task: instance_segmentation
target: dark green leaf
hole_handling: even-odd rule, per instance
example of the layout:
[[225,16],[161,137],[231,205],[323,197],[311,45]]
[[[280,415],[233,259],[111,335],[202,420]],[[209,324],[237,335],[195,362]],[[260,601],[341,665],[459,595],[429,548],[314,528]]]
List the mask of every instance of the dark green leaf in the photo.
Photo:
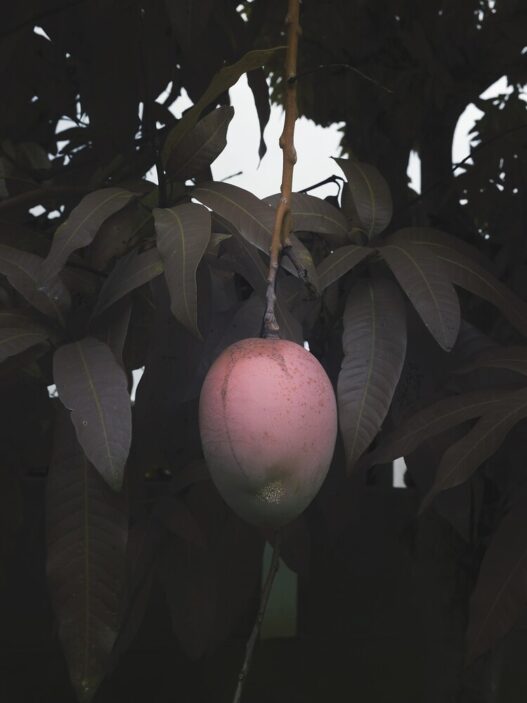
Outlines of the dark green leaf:
[[49,254],[43,263],[40,275],[41,282],[46,285],[61,271],[71,253],[80,248],[89,245],[95,237],[99,228],[106,219],[129,203],[135,196],[131,192],[118,188],[108,188],[98,190],[84,197],[79,204],[71,213],[67,221],[60,226],[55,233]]
[[47,481],[47,567],[49,587],[58,624],[59,636],[69,668],[71,679],[80,701],[90,702],[108,668],[110,654],[118,632],[120,604],[124,584],[127,531],[127,521],[122,498],[111,491],[85,456],[77,441],[73,427],[67,413],[62,412],[57,416],[53,456]]
[[378,432],[386,416],[402,370],[406,351],[406,320],[404,304],[396,284],[390,280],[373,279],[369,281],[361,281],[351,289],[346,304],[343,320],[344,327],[343,342],[344,357],[338,379],[337,390],[339,413],[339,422],[346,452],[348,470],[352,469],[356,461],[367,448]]
[[55,318],[64,323],[63,313],[69,310],[71,303],[70,295],[63,283],[58,277],[48,282],[45,293],[40,289],[39,276],[43,260],[39,256],[4,245],[0,245],[0,273],[6,276],[10,284],[34,307],[47,316]]
[[454,345],[459,331],[460,321],[460,311],[458,297],[439,259],[423,247],[414,244],[402,243],[385,245],[379,250],[428,329],[443,349],[450,351]]
[[209,243],[211,235],[211,219],[209,211],[202,206],[191,203],[179,205],[169,209],[154,209],[155,226],[157,234],[157,247],[162,259],[171,302],[171,311],[178,321],[199,337],[201,337],[197,322],[197,294],[196,271]]
[[353,245],[347,245],[338,249],[323,260],[317,268],[317,272],[319,280],[320,289],[323,290],[348,272],[366,258],[375,253],[375,249]]
[[167,163],[174,149],[197,122],[204,109],[224,92],[237,82],[242,74],[261,67],[276,55],[277,51],[281,51],[285,47],[278,47],[269,49],[250,51],[234,64],[222,68],[214,77],[205,92],[194,106],[189,110],[185,114],[175,127],[170,131],[163,146],[162,153],[163,163]]
[[499,347],[486,350],[475,359],[474,361],[458,370],[461,373],[470,371],[481,368],[494,368],[507,369],[527,376],[527,347],[517,346],[510,347]]
[[112,489],[120,491],[131,440],[131,404],[128,392],[126,375],[116,360],[110,348],[104,343],[94,338],[86,337],[80,341],[62,346],[55,352],[53,360],[53,375],[60,400],[72,413],[72,419],[78,439],[88,458]]
[[26,328],[0,328],[0,363],[9,357],[24,351],[29,348],[38,344],[47,342],[47,334],[43,331],[33,330]]
[[135,250],[121,258],[102,286],[93,314],[94,316],[98,316],[101,312],[133,290],[152,280],[163,272],[163,262],[156,247],[139,254]]
[[393,212],[393,205],[390,190],[385,180],[376,168],[370,164],[362,163],[356,160],[339,158],[335,160],[342,170],[348,182],[347,186],[350,192],[362,228],[369,240],[385,230],[391,220]]
[[219,155],[225,147],[228,127],[234,114],[234,109],[230,106],[221,106],[211,112],[199,121],[183,140],[178,143],[171,153],[167,165],[167,173],[174,179],[184,181],[192,177],[200,175]]

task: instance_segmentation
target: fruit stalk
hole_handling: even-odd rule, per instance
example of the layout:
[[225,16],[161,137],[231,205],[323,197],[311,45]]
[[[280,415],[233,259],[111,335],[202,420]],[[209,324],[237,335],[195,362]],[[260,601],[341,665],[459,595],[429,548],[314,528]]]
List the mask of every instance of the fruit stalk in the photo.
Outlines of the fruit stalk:
[[259,607],[255,623],[247,643],[244,661],[238,677],[238,682],[234,698],[232,703],[241,703],[244,684],[249,672],[253,654],[259,635],[275,576],[279,568],[280,548],[280,544],[281,538],[280,531],[276,531],[274,540],[272,560],[261,595]]
[[287,47],[284,78],[285,92],[284,104],[285,110],[284,126],[279,142],[283,155],[281,194],[276,210],[271,245],[267,292],[267,302],[264,320],[263,337],[274,339],[279,338],[279,326],[275,317],[276,283],[280,254],[283,247],[290,247],[289,235],[291,230],[291,213],[290,209],[294,168],[297,158],[294,142],[294,133],[297,114],[297,83],[296,79],[297,69],[298,39],[300,31],[299,20],[299,0],[289,0],[286,19],[287,35]]

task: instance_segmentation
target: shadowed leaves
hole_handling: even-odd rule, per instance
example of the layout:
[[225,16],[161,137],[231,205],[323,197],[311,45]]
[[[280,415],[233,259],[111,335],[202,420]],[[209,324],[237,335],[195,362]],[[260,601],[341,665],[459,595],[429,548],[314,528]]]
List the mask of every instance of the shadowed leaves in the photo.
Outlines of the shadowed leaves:
[[393,204],[389,188],[384,178],[374,166],[354,160],[337,158],[335,160],[345,174],[349,191],[359,220],[359,224],[369,240],[379,234],[387,227],[391,220],[393,212]]
[[72,413],[72,419],[78,439],[88,458],[111,488],[117,491],[121,489],[125,466],[131,442],[131,408],[126,376],[109,347],[104,343],[94,338],[86,337],[80,341],[62,346],[55,352],[53,360],[53,375],[60,400]]
[[53,457],[47,482],[47,510],[48,580],[58,626],[60,640],[68,663],[71,679],[80,701],[90,702],[107,670],[112,647],[116,639],[119,623],[120,601],[124,583],[127,530],[127,520],[122,499],[111,490],[86,458],[76,439],[74,429],[66,412],[62,411],[57,418]]
[[362,261],[373,254],[375,250],[370,248],[353,245],[348,245],[338,249],[323,260],[317,268],[320,289],[323,290],[348,272]]
[[457,295],[447,276],[440,260],[424,248],[414,244],[394,244],[390,243],[379,250],[424,323],[438,343],[446,351],[450,351],[454,345],[458,334],[460,323],[460,310]]
[[477,357],[474,361],[458,370],[461,373],[467,372],[481,368],[492,368],[507,369],[527,376],[527,347],[517,346],[510,347],[501,347],[489,349]]
[[396,284],[389,280],[375,279],[369,281],[362,281],[351,289],[346,305],[343,321],[344,325],[343,340],[344,357],[338,379],[337,390],[340,428],[346,451],[347,466],[349,471],[377,434],[387,413],[402,370],[406,349],[406,325],[404,304]]
[[185,138],[177,144],[171,153],[167,165],[167,172],[172,178],[184,181],[192,177],[199,176],[219,155],[225,147],[228,126],[234,114],[234,109],[230,106],[223,106],[214,110],[199,121]]
[[204,207],[190,203],[170,208],[154,210],[155,225],[157,236],[157,248],[163,261],[165,274],[171,302],[171,311],[178,321],[197,336],[201,337],[197,322],[197,294],[196,271],[209,243],[211,235],[211,219],[209,211]]
[[118,188],[109,188],[95,191],[84,197],[79,204],[71,213],[66,222],[57,229],[54,236],[49,254],[43,262],[39,280],[47,287],[48,282],[54,278],[64,266],[71,253],[80,248],[89,245],[95,237],[98,230],[105,220],[129,203],[135,196],[131,192]]
[[114,303],[135,289],[155,278],[163,272],[163,262],[156,247],[139,254],[135,250],[121,258],[103,285],[93,312],[94,316],[98,315]]
[[9,357],[18,354],[35,345],[45,343],[48,336],[44,331],[36,329],[22,328],[0,328],[0,363]]

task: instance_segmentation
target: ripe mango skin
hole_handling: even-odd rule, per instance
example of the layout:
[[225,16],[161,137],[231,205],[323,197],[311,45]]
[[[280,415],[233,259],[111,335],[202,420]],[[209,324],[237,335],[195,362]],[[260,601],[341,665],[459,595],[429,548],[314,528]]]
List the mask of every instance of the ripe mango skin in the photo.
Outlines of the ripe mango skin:
[[278,528],[290,522],[303,512],[315,496],[326,476],[333,455],[337,431],[337,410],[334,392],[330,381],[317,359],[302,347],[290,341],[249,338],[236,343],[227,348],[212,365],[205,379],[200,395],[199,422],[203,451],[213,482],[228,505],[244,520],[259,527]]

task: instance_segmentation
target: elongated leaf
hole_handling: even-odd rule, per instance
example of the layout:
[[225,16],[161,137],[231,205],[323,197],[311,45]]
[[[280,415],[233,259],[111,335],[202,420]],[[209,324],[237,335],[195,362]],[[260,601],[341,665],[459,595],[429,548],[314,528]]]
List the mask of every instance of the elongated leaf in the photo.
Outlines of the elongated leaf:
[[431,249],[434,253],[438,254],[445,249],[457,251],[464,256],[474,260],[484,267],[490,267],[491,263],[482,254],[476,247],[469,244],[461,239],[434,228],[421,226],[417,227],[409,227],[398,230],[389,238],[393,242],[420,244],[426,246]]
[[104,343],[94,338],[87,337],[79,341],[60,347],[53,356],[53,374],[60,400],[72,413],[72,420],[80,443],[88,458],[112,489],[119,491],[122,485],[125,465],[129,453],[131,438],[131,406],[125,373],[116,360],[110,348]]
[[[292,231],[305,231],[318,233],[326,235],[325,239],[335,247],[344,245],[349,242],[348,233],[348,225],[345,217],[341,211],[326,201],[322,199],[302,193],[293,193],[291,201]],[[277,205],[281,194],[275,194],[263,200],[274,209]]]
[[480,569],[476,586],[470,601],[469,622],[467,634],[467,659],[469,663],[491,648],[497,640],[503,637],[524,614],[527,607],[527,592],[525,586],[527,578],[527,523],[526,517],[527,502],[524,492],[500,524],[486,552]]
[[111,650],[118,632],[120,604],[124,584],[127,531],[127,521],[122,498],[111,491],[85,456],[77,441],[73,427],[67,413],[61,412],[57,418],[53,456],[47,483],[47,566],[49,586],[58,625],[59,636],[69,668],[71,679],[80,701],[90,702],[108,668]]
[[461,373],[467,372],[481,368],[498,368],[511,370],[527,376],[527,347],[517,346],[499,347],[486,350],[473,361],[457,371]]
[[434,483],[431,490],[423,502],[423,510],[438,492],[459,485],[468,479],[480,465],[490,457],[501,445],[507,435],[518,422],[527,416],[527,389],[518,392],[507,399],[485,414],[477,423],[471,431],[450,447],[443,456],[439,465]]
[[35,345],[47,342],[47,334],[43,331],[20,328],[2,328],[0,331],[0,363],[9,357],[17,354]]
[[135,250],[122,257],[106,280],[101,289],[93,314],[95,316],[100,314],[111,305],[133,290],[152,280],[163,272],[163,262],[156,247],[139,254]]
[[386,229],[391,220],[393,212],[393,203],[389,188],[384,178],[374,166],[354,160],[339,158],[335,160],[342,170],[348,182],[347,184],[358,216],[363,229],[368,238],[371,239]]
[[380,446],[369,455],[367,464],[371,466],[375,464],[384,464],[397,458],[406,456],[413,452],[419,445],[424,440],[435,436],[465,421],[480,417],[498,407],[505,400],[514,394],[511,390],[494,390],[484,389],[450,397],[444,398],[418,411],[406,419],[403,424],[387,436]]
[[447,351],[451,350],[455,343],[459,331],[460,321],[460,311],[458,297],[439,259],[423,247],[412,244],[388,244],[379,250],[426,326],[441,347]]
[[231,224],[242,237],[266,254],[269,254],[274,218],[274,211],[265,203],[248,191],[231,184],[217,182],[219,183],[206,183],[195,189],[192,194],[194,198],[198,200],[216,213],[222,218]]
[[185,181],[189,178],[200,175],[219,155],[226,146],[227,129],[234,114],[234,109],[230,106],[221,106],[211,112],[199,121],[183,140],[178,143],[171,153],[167,165],[167,172],[173,179]]
[[6,276],[10,284],[34,307],[47,316],[55,318],[64,323],[63,313],[68,311],[71,305],[70,293],[58,277],[48,282],[45,293],[40,289],[39,276],[43,260],[39,256],[0,244],[0,273]]
[[185,114],[177,124],[169,133],[162,148],[162,156],[164,164],[168,163],[171,153],[197,122],[203,111],[206,107],[237,82],[241,75],[261,67],[274,57],[277,52],[282,50],[286,47],[276,47],[271,49],[259,50],[254,50],[247,53],[236,63],[222,68],[214,77],[204,93],[195,105],[189,110]]
[[[289,255],[283,252],[280,265],[291,272],[305,283],[314,295],[320,295],[320,285],[316,268],[309,250],[294,234],[290,234],[289,239],[292,247],[286,251],[292,252],[294,259],[294,263],[290,261]],[[301,272],[297,269],[295,263],[301,268]],[[292,267],[288,265],[291,263]]]
[[361,281],[351,289],[346,304],[343,320],[344,327],[343,344],[344,357],[338,379],[337,390],[340,428],[346,452],[347,466],[349,471],[377,434],[386,416],[403,367],[406,350],[406,320],[403,300],[395,283],[382,279],[373,279],[369,281]]
[[49,254],[43,263],[40,275],[41,283],[45,285],[57,275],[64,266],[68,258],[74,251],[91,243],[95,237],[99,228],[106,219],[129,203],[135,196],[131,192],[118,188],[106,188],[91,193],[83,198],[77,207],[73,209],[67,221],[60,226],[55,233]]
[[260,129],[260,140],[258,154],[261,161],[266,153],[267,149],[264,137],[264,133],[271,114],[271,110],[269,92],[269,88],[265,71],[261,68],[257,68],[247,73],[247,82],[249,87],[252,91]]
[[204,207],[190,203],[164,209],[155,209],[154,214],[157,237],[157,246],[164,264],[164,268],[171,301],[171,311],[178,321],[199,337],[201,337],[197,322],[197,294],[196,271],[209,243],[211,235],[211,219],[209,211]]
[[338,249],[323,260],[317,268],[320,289],[323,290],[348,272],[366,258],[372,255],[376,250],[371,248],[354,245],[347,245]]

